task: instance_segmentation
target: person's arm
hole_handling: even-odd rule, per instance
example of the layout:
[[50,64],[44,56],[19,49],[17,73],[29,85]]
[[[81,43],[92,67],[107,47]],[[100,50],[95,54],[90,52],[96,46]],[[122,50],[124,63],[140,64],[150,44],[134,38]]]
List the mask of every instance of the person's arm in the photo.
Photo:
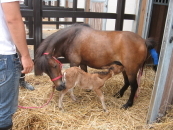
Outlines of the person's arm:
[[26,35],[24,25],[20,11],[20,8],[19,1],[14,1],[16,2],[12,2],[2,3],[2,8],[4,12],[6,21],[11,34],[13,40],[19,52],[20,52],[22,65],[23,67],[22,73],[28,73],[32,71],[33,67],[33,62],[30,56],[26,41]]

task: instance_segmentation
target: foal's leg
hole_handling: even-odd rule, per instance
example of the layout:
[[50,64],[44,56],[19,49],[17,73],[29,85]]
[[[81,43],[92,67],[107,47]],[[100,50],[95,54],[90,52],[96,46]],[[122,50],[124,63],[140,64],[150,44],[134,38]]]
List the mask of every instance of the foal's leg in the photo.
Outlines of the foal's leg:
[[138,88],[138,83],[137,82],[136,75],[132,75],[128,76],[128,77],[130,84],[131,88],[131,92],[128,100],[127,103],[122,106],[122,108],[127,109],[127,108],[132,106],[133,104],[134,99],[136,92]]
[[126,91],[130,84],[126,73],[125,71],[121,72],[123,73],[124,81],[125,84],[124,85],[120,90],[120,91],[115,94],[114,97],[115,97],[119,98],[123,96],[125,91]]
[[98,96],[100,100],[104,111],[107,112],[107,110],[104,99],[104,96],[101,90],[102,89],[94,89],[95,92]]
[[63,98],[64,96],[68,91],[68,89],[67,89],[60,91],[59,102],[58,101],[58,106],[60,110],[63,110],[62,103]]
[[75,88],[71,88],[70,90],[69,88],[70,95],[73,100],[76,101],[76,98],[73,92],[73,89]]

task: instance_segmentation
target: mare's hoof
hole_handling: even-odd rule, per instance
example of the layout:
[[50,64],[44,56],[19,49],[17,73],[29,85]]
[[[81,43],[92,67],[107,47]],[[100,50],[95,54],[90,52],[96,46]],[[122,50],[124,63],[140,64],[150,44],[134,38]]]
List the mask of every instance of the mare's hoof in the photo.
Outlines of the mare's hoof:
[[119,98],[121,98],[123,96],[119,93],[121,92],[117,92],[114,96],[114,97]]
[[131,103],[127,103],[125,104],[120,108],[126,110],[133,105]]

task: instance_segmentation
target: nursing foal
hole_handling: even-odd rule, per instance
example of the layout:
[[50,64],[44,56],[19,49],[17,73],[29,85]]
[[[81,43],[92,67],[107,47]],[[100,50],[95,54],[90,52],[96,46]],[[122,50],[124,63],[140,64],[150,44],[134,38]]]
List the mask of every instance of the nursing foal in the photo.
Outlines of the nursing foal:
[[92,73],[94,74],[88,73],[86,72],[77,67],[72,67],[65,70],[63,74],[63,78],[64,84],[66,89],[60,91],[60,95],[58,105],[60,109],[64,109],[62,107],[62,101],[65,94],[69,91],[70,93],[71,98],[75,101],[76,101],[76,99],[73,93],[73,89],[76,85],[77,86],[83,89],[88,89],[92,90],[96,93],[100,100],[104,111],[107,112],[106,106],[104,100],[104,96],[101,90],[101,89],[104,85],[105,81],[111,77],[115,74],[122,72],[124,67],[119,65],[113,64],[112,65],[103,67],[103,69],[108,69],[108,71],[103,73]]

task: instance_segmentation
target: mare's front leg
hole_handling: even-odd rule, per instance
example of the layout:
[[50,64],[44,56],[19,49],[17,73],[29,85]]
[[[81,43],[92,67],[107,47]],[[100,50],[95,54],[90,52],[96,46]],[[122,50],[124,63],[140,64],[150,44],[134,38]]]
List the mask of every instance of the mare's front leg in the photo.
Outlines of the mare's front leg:
[[122,106],[122,108],[127,109],[127,108],[132,106],[133,104],[135,95],[138,88],[138,83],[137,82],[136,75],[129,75],[128,77],[131,88],[131,92],[128,100],[127,103]]
[[124,85],[120,90],[121,91],[119,91],[113,96],[119,98],[123,96],[125,91],[126,91],[130,84],[126,73],[125,71],[121,72],[123,73],[124,81],[125,84]]

